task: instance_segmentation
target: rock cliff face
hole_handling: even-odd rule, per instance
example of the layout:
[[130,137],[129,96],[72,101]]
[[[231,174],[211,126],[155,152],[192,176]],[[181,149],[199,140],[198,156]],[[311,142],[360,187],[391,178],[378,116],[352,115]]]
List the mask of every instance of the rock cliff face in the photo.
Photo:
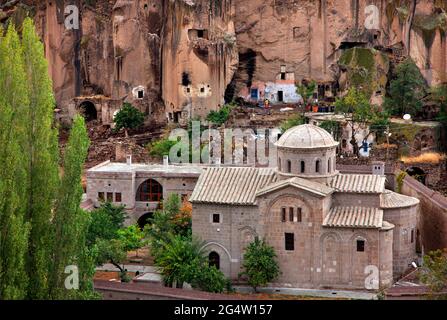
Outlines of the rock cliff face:
[[[295,81],[314,79],[319,83],[319,96],[331,97],[346,88],[354,70],[362,69],[374,100],[379,103],[387,82],[385,75],[408,54],[414,59],[430,86],[446,80],[447,62],[446,33],[447,29],[447,1],[439,0],[134,0],[60,0],[30,1],[0,0],[0,23],[5,23],[10,16],[17,25],[26,14],[32,14],[44,41],[57,100],[62,116],[72,116],[80,107],[108,124],[124,100],[132,102],[148,115],[148,120],[182,122],[192,117],[202,116],[237,97],[255,101],[267,98],[275,102],[296,102]],[[64,23],[71,13],[66,7],[73,4],[80,9],[80,29],[68,30]],[[381,72],[367,70],[372,62]],[[371,4],[377,8],[377,13],[370,8]]]

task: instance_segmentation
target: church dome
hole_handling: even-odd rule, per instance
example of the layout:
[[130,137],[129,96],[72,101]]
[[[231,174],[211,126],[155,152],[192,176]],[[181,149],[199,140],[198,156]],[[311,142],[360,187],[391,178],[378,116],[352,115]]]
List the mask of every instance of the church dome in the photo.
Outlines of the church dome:
[[331,148],[335,147],[340,144],[334,140],[331,134],[322,128],[309,124],[305,124],[291,128],[283,134],[276,144],[277,147],[295,149],[310,149]]

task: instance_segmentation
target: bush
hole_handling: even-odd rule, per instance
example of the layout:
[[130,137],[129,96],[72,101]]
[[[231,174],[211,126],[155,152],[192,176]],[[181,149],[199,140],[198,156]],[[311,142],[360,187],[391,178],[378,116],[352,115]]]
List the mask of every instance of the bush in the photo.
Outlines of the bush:
[[126,130],[132,129],[136,129],[140,127],[144,124],[144,118],[145,118],[144,114],[134,107],[129,103],[124,103],[122,108],[116,115],[114,119],[115,126],[115,131],[118,131],[122,129],[125,129],[126,138],[128,134]]
[[273,248],[266,244],[265,240],[260,240],[256,237],[255,241],[248,246],[244,255],[243,267],[244,271],[239,275],[248,277],[248,283],[254,288],[255,292],[259,286],[263,286],[279,277],[280,272],[278,264],[276,260],[276,255]]
[[170,140],[166,138],[163,138],[163,139],[156,141],[149,146],[150,154],[151,155],[155,157],[161,158],[165,156],[169,156],[171,148],[178,143],[175,141]]
[[211,111],[208,115],[206,119],[211,122],[219,126],[220,126],[227,122],[231,113],[231,112],[234,107],[234,105],[226,104],[220,110],[216,111]]
[[215,293],[221,293],[225,291],[225,290],[229,291],[231,287],[231,284],[224,274],[214,266],[209,266],[205,264],[195,266],[189,271],[192,271],[190,282],[189,282],[192,286],[192,287],[203,291]]
[[118,230],[122,228],[125,218],[126,214],[123,206],[117,207],[112,204],[107,202],[102,204],[100,208],[90,213],[91,220],[86,237],[87,244],[90,246],[94,244],[97,239],[101,239],[110,240],[116,238]]

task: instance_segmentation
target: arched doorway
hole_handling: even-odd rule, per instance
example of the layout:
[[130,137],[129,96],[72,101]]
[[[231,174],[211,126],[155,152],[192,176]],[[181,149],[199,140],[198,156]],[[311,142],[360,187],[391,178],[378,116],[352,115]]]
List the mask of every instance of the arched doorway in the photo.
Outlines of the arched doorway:
[[136,196],[136,201],[143,202],[161,202],[163,199],[163,188],[161,184],[155,180],[151,179],[149,179],[145,181],[139,186]]
[[152,217],[153,219],[154,213],[152,212],[148,212],[150,213],[146,213],[138,219],[138,222],[137,222],[140,229],[142,230],[144,229],[146,225],[150,225],[151,223]]
[[95,106],[92,102],[88,101],[85,101],[80,104],[79,109],[81,113],[84,117],[87,123],[88,122],[96,120],[97,120],[98,116],[97,111]]
[[213,251],[209,255],[209,265],[210,267],[215,266],[216,268],[216,269],[220,270],[220,258],[219,254]]
[[406,172],[411,176],[417,180],[425,185],[426,183],[426,179],[427,175],[425,172],[425,171],[418,167],[412,167],[406,170]]

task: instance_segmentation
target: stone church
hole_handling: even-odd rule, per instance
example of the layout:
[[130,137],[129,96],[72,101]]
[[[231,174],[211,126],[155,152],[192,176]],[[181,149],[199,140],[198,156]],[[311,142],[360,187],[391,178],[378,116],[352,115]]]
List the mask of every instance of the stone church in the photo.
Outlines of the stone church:
[[209,256],[210,261],[232,279],[236,280],[240,272],[245,248],[257,237],[262,238],[275,249],[281,272],[274,285],[289,287],[362,289],[369,288],[365,283],[374,286],[388,286],[416,260],[416,228],[420,201],[385,189],[386,178],[380,166],[375,168],[378,174],[340,174],[336,169],[336,149],[338,144],[328,132],[321,128],[311,125],[302,125],[288,130],[276,144],[278,151],[278,168],[253,168],[213,167],[203,169],[190,199],[193,205],[193,233],[206,242],[204,249]]

